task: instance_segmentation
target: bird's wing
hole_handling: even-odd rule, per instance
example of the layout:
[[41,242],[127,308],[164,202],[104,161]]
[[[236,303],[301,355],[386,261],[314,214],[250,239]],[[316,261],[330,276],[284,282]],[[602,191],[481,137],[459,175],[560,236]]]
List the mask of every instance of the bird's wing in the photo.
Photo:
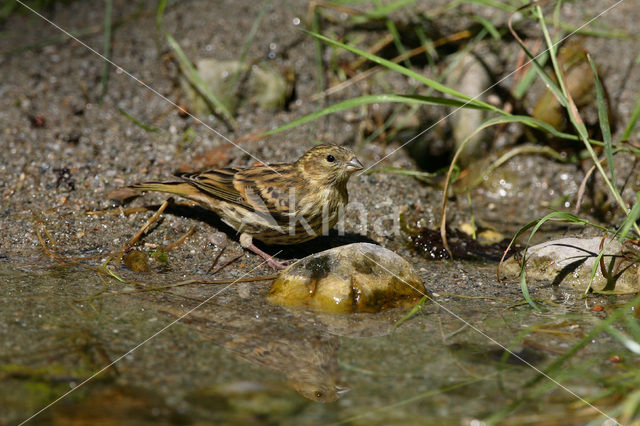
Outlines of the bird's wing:
[[232,203],[241,206],[250,210],[255,210],[245,197],[243,193],[238,190],[235,185],[236,181],[235,176],[244,170],[239,168],[219,168],[200,173],[184,174],[177,174],[177,176],[189,183],[206,195]]
[[[241,186],[246,200],[250,202],[256,211],[260,211],[269,212],[277,220],[284,219],[288,220],[288,215],[291,214],[290,207],[290,187],[299,187],[297,180],[298,174],[295,168],[292,164],[274,164],[269,167],[256,167],[244,170],[236,175],[236,187]],[[293,194],[295,203],[295,197],[302,194]]]

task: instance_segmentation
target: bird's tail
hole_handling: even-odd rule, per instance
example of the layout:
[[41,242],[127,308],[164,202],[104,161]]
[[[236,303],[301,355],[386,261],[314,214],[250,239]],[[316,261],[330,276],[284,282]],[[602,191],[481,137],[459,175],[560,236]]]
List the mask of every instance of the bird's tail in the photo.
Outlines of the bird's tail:
[[145,182],[134,184],[129,186],[129,188],[141,191],[151,191],[175,194],[187,198],[191,198],[197,195],[198,191],[195,187],[185,182]]

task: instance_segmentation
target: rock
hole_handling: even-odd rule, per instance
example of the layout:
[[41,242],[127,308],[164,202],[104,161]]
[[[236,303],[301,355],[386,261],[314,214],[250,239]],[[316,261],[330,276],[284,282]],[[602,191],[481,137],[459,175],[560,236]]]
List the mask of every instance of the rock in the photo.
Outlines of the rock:
[[[594,75],[587,58],[587,52],[583,45],[584,39],[572,39],[558,50],[558,62],[563,72],[567,90],[573,99],[576,105],[581,111],[581,115],[585,115],[584,109],[589,106],[590,111],[587,117],[597,117],[597,111]],[[559,130],[565,130],[568,124],[564,107],[560,103],[548,86],[538,100],[533,110],[532,116],[549,124]],[[611,118],[611,112],[608,103],[608,98],[605,98],[609,116]],[[609,122],[614,126],[615,120]]]
[[132,250],[125,255],[123,259],[123,263],[131,270],[134,272],[150,272],[151,269],[148,263],[148,255],[145,253],[138,250]]
[[[242,105],[252,101],[262,108],[269,110],[274,110],[283,107],[291,91],[290,87],[291,82],[278,72],[266,64],[252,65],[231,60],[225,61],[209,58],[199,60],[196,65],[198,73],[211,92],[224,104],[227,109],[233,113]],[[189,83],[185,77],[181,77],[182,86],[190,100],[190,108],[198,114],[207,113],[210,108]]]
[[[465,55],[447,79],[447,85],[471,97],[476,97],[480,100],[486,102],[487,98],[486,91],[492,84],[491,79],[484,65],[474,55]],[[468,137],[481,126],[487,115],[486,111],[470,108],[459,108],[451,115],[450,120],[456,150],[460,148]],[[466,166],[480,158],[482,153],[486,151],[487,142],[491,139],[491,128],[474,134],[463,148],[458,160],[460,165]]]
[[389,308],[414,304],[427,293],[418,275],[408,262],[394,252],[373,244],[365,243],[356,243],[330,249],[304,258],[287,267],[274,282],[268,295],[268,300],[275,304],[292,307],[303,306],[319,311],[337,313],[366,312],[377,312]]
[[[544,281],[551,282],[555,285],[566,286],[583,292],[589,284],[593,266],[601,249],[602,238],[597,237],[592,239],[566,238],[546,242],[529,248],[526,255],[526,272],[528,280]],[[595,291],[607,290],[620,294],[640,292],[640,284],[636,275],[638,267],[632,261],[624,260],[630,257],[624,254],[625,247],[617,241],[607,239],[604,244],[606,251],[603,257],[605,268],[611,272],[613,279],[607,286],[607,279],[602,274],[601,267],[597,268],[592,286]],[[520,273],[520,261],[512,258],[505,262],[501,268],[502,274],[509,278],[518,278]]]

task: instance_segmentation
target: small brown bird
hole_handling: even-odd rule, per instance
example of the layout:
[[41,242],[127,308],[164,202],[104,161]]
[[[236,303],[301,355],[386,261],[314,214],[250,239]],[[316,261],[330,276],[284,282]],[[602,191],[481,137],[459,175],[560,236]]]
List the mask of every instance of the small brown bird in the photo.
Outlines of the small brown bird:
[[177,182],[149,182],[132,185],[132,189],[171,193],[195,201],[214,212],[227,224],[239,232],[241,245],[264,258],[273,269],[281,269],[285,266],[254,245],[253,238],[268,244],[278,244],[291,245],[310,240],[333,227],[338,222],[340,209],[348,203],[347,183],[351,175],[364,167],[349,148],[333,145],[320,145],[311,149],[293,163],[279,163],[268,166],[262,165],[246,168],[221,168],[193,174],[176,174],[183,181]]

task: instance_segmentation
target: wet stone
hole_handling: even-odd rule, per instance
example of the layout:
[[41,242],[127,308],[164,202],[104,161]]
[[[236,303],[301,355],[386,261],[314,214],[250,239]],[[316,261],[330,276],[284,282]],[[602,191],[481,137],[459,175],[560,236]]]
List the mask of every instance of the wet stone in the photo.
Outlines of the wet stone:
[[132,250],[125,255],[123,259],[123,263],[131,270],[134,272],[150,272],[150,267],[148,263],[148,256],[146,253],[136,250]]
[[272,285],[268,297],[272,303],[284,306],[303,306],[319,311],[337,313],[368,312],[377,312],[390,308],[415,304],[426,293],[426,289],[415,271],[409,263],[394,252],[379,246],[367,243],[357,243],[338,247],[311,255],[296,262],[283,271]]
[[[292,89],[291,84],[281,73],[264,63],[252,65],[232,60],[228,61],[209,58],[197,60],[197,67],[199,75],[206,86],[224,105],[227,109],[233,113],[243,104],[253,103],[266,110],[277,110],[283,107]],[[190,100],[190,109],[199,114],[208,113],[209,106],[184,76],[181,80],[182,86]]]
[[[529,248],[526,254],[526,273],[528,279],[543,282],[550,282],[554,285],[570,288],[583,292],[589,286],[594,264],[601,249],[605,250],[600,265],[596,269],[591,288],[596,291],[608,291],[619,294],[630,294],[637,293],[640,289],[640,281],[638,276],[637,253],[633,246],[621,244],[615,240],[608,239],[604,240],[599,237],[585,239],[577,238],[565,238],[545,242]],[[519,279],[521,264],[520,259],[511,258],[502,265],[501,272],[505,277],[514,280]]]

